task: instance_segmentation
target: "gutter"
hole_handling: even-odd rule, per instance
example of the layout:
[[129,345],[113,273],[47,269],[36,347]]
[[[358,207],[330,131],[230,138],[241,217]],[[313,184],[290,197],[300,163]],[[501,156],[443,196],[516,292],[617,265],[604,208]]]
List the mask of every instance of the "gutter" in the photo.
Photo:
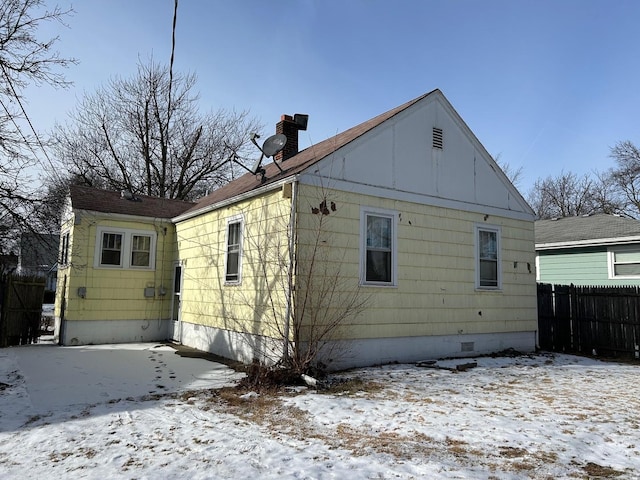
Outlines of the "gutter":
[[640,236],[633,236],[629,237],[626,237],[594,239],[560,242],[538,243],[535,244],[535,251],[544,250],[548,250],[569,248],[576,247],[606,246],[615,245],[640,243]]
[[292,175],[277,181],[250,191],[237,195],[188,213],[184,213],[171,219],[172,223],[177,223],[230,205],[262,194],[274,190],[281,188],[284,184],[288,183],[295,182],[297,177],[296,175]]
[[154,222],[167,223],[171,223],[171,218],[164,218],[153,216],[133,215],[109,212],[102,212],[97,210],[77,209],[72,209],[75,214],[85,215],[84,214],[93,216],[98,215],[103,216],[104,218],[127,221],[134,221],[147,222],[152,218]]

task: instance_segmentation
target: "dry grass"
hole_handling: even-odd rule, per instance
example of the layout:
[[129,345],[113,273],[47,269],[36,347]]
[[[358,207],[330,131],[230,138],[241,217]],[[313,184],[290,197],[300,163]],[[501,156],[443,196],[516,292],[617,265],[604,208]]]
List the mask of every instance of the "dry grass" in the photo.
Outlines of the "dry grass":
[[[330,395],[346,405],[352,404],[354,416],[363,417],[360,404],[347,397],[365,398],[369,401],[392,402],[417,405],[425,413],[408,416],[405,422],[388,429],[350,422],[327,423],[287,401],[287,398],[299,394],[278,386],[263,386],[256,390],[245,384],[243,388],[228,388],[206,392],[208,402],[202,402],[203,393],[186,395],[180,399],[205,410],[212,409],[236,416],[239,420],[258,425],[275,438],[286,441],[295,440],[304,445],[321,444],[326,447],[346,451],[352,456],[381,455],[388,456],[391,462],[429,461],[429,459],[455,458],[455,462],[462,467],[481,468],[487,472],[488,478],[499,478],[508,471],[527,478],[547,479],[541,472],[555,466],[561,469],[570,468],[569,478],[589,479],[630,478],[628,472],[597,464],[577,461],[570,466],[558,464],[564,457],[562,452],[553,452],[547,444],[502,444],[491,449],[483,448],[475,432],[467,437],[464,432],[455,429],[446,436],[440,431],[431,433],[428,427],[432,415],[446,415],[453,407],[482,409],[486,415],[491,417],[503,415],[524,419],[529,416],[544,415],[553,407],[571,423],[558,426],[558,433],[569,436],[577,434],[573,429],[591,421],[603,412],[585,407],[577,410],[571,400],[576,391],[559,389],[557,397],[548,391],[549,382],[543,375],[539,383],[543,388],[512,379],[480,386],[481,391],[500,397],[503,410],[498,410],[490,404],[472,402],[473,393],[453,384],[441,390],[451,396],[446,404],[433,392],[413,388],[412,377],[404,377],[397,383],[386,383],[378,377],[375,381],[357,377],[331,382],[326,389],[318,391],[318,395]],[[517,399],[512,403],[507,399],[523,395],[523,388],[536,407],[520,413],[517,409]]]

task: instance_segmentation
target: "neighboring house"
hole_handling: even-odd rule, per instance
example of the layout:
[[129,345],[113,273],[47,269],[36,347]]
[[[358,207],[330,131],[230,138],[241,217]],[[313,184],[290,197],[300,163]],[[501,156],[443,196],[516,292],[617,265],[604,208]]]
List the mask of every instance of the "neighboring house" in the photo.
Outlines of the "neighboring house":
[[20,240],[20,247],[16,272],[21,275],[31,275],[45,278],[46,284],[44,289],[55,292],[56,284],[57,270],[56,266],[59,246],[60,236],[55,234],[22,233]]
[[538,281],[544,283],[605,286],[603,285],[640,285],[640,221],[616,215],[596,214],[590,215],[535,221],[536,272]]
[[0,254],[0,280],[3,275],[7,273],[15,271],[17,269],[18,261],[18,256],[12,252],[7,254]]
[[67,345],[153,341],[165,340],[167,336],[167,319],[170,315],[172,262],[176,255],[175,230],[170,219],[191,207],[192,203],[101,190],[80,186],[71,186],[62,221],[55,311],[56,323],[56,335],[61,343]]
[[[110,320],[120,320],[119,328],[139,335],[119,336],[119,341],[153,339],[125,325],[135,311],[151,311],[153,330],[191,347],[243,361],[276,362],[283,350],[282,335],[298,335],[301,342],[309,341],[316,323],[329,323],[354,295],[363,300],[362,309],[344,318],[330,345],[339,347],[340,355],[325,349],[322,361],[331,368],[488,353],[509,348],[525,351],[534,350],[537,327],[533,212],[441,92],[435,90],[298,153],[298,122],[285,115],[275,129],[287,137],[286,147],[261,173],[245,175],[176,213],[155,222],[168,232],[163,236],[147,217],[139,216],[131,227],[118,223],[124,239],[146,228],[156,233],[158,247],[147,252],[157,260],[144,270],[145,277],[125,261],[113,268],[99,265],[100,258],[110,258],[109,237],[115,226],[101,224],[95,213],[75,214],[63,226],[63,234],[70,231],[71,263],[84,262],[87,268],[66,270],[68,299],[65,344],[114,341],[103,330]],[[164,289],[165,296],[142,297],[142,286]],[[119,280],[133,274],[141,276],[135,283]],[[84,225],[83,238],[77,238],[76,224]],[[160,301],[162,308],[150,307]]]

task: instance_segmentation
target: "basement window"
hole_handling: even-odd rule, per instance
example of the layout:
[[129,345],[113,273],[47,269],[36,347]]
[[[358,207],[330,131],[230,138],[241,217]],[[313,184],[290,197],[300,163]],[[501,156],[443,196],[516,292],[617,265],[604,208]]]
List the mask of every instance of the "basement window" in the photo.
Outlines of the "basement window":
[[443,131],[441,128],[433,127],[432,135],[433,141],[433,148],[442,150],[443,148]]

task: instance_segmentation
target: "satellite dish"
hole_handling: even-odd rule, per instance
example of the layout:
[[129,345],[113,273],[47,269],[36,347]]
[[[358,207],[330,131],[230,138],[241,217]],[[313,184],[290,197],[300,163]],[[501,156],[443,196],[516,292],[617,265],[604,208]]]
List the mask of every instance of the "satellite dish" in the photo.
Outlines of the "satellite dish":
[[276,134],[266,139],[262,147],[262,151],[266,157],[271,157],[283,150],[287,141],[287,137],[283,134]]

